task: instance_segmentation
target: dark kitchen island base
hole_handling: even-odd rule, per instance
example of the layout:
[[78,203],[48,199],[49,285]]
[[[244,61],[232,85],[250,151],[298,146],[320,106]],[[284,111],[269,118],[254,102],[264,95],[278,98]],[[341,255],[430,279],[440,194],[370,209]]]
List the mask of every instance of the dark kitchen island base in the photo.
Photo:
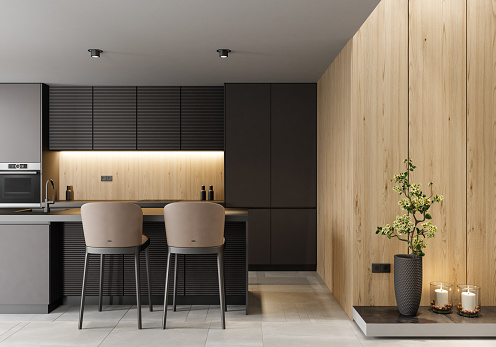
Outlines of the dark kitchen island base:
[[[178,283],[177,296],[178,304],[193,304],[210,305],[219,303],[216,255],[178,255]],[[246,222],[231,222],[227,221],[225,227],[225,235],[226,243],[224,255],[226,296],[227,305],[245,305],[247,292],[246,249]],[[83,271],[85,247],[82,223],[54,223],[52,228],[57,228],[63,239],[62,253],[63,261],[63,302],[67,304],[79,304]],[[121,255],[105,256],[104,285],[103,293],[105,304],[136,304],[134,272],[134,260],[132,256]],[[143,231],[150,239],[150,259],[153,305],[163,304],[167,255],[166,235],[163,223],[145,222]],[[87,303],[98,303],[98,298],[100,256],[90,256],[87,289]],[[146,285],[145,260],[144,254],[141,258],[141,270],[143,304],[147,304],[148,289]],[[171,275],[169,295],[172,295],[173,278]]]

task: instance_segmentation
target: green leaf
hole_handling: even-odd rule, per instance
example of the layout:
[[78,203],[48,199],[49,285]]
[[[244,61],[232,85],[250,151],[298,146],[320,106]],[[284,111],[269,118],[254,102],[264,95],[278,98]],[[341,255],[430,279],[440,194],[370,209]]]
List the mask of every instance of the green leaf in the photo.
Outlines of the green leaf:
[[432,219],[432,216],[428,213],[426,213],[425,218],[428,219]]

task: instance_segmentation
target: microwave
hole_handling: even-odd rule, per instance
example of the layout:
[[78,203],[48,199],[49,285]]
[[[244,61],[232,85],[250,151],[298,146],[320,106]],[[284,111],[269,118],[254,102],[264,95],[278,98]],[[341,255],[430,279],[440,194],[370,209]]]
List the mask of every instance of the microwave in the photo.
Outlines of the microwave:
[[0,207],[8,207],[12,208],[21,207],[41,207],[41,163],[0,163]]

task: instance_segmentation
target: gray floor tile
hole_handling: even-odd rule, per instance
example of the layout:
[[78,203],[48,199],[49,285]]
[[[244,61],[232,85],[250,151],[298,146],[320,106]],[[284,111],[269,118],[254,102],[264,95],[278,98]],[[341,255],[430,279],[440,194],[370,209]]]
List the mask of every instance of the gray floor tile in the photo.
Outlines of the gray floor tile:
[[[111,322],[115,324],[128,312],[132,305],[105,305],[102,307],[103,311],[99,313],[97,305],[86,305],[84,309],[83,321],[102,321]],[[64,313],[59,316],[55,321],[70,321],[77,322],[79,319],[79,306],[72,306]]]
[[[168,324],[168,329],[162,330],[159,326],[137,330],[135,325],[131,322],[120,322],[104,340],[101,346],[151,346],[200,347],[205,346],[208,332],[208,325],[203,329],[195,328],[195,326],[181,325],[177,325],[173,323]],[[157,322],[158,326],[162,323]]]
[[221,329],[215,329],[211,325],[207,338],[206,347],[249,346],[263,346],[262,330],[260,322],[227,322],[225,330]]
[[99,322],[95,324],[92,322],[87,322],[82,330],[77,330],[77,325],[71,322],[30,322],[2,342],[2,345],[13,346],[98,346],[115,326],[105,322]]

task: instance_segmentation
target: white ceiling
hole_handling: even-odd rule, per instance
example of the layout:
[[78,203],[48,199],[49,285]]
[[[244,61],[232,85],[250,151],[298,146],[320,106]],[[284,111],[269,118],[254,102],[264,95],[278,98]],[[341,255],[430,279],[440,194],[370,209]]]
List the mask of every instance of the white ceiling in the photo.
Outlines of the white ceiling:
[[[220,85],[227,82],[316,82],[335,57],[374,9],[379,0],[0,0],[0,83],[41,82],[53,85]],[[104,52],[100,59],[90,58],[88,48],[101,48]],[[220,59],[216,51],[219,47],[233,50],[228,59]]]

